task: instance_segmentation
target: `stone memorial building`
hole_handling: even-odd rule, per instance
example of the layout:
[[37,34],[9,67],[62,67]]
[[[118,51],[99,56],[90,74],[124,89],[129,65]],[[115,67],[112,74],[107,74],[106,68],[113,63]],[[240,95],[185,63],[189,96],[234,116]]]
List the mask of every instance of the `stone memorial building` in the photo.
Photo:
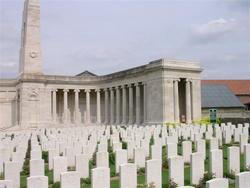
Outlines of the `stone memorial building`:
[[19,74],[16,79],[0,79],[0,128],[13,126],[28,127],[55,126],[81,125],[98,124],[160,124],[168,122],[182,122],[191,123],[192,121],[201,119],[201,96],[200,75],[202,70],[198,62],[180,61],[165,59],[160,59],[141,66],[122,71],[100,76],[94,74],[86,71],[75,76],[67,76],[45,75],[42,70],[42,63],[43,65],[40,38],[40,4],[39,0],[26,0],[24,6],[22,28],[20,53]]

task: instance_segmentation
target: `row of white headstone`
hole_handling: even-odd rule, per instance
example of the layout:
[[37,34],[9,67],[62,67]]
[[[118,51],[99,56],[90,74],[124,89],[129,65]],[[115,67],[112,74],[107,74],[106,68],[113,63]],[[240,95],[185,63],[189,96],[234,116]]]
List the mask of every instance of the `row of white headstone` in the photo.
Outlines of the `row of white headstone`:
[[[8,132],[0,134],[0,172],[4,172],[4,180],[0,180],[0,188],[20,188],[20,174],[28,147],[29,138],[31,144],[30,159],[29,163],[30,171],[30,176],[27,180],[27,187],[30,188],[47,188],[48,186],[48,177],[44,176],[44,161],[42,158],[42,151],[48,151],[48,157],[49,169],[53,171],[53,181],[56,182],[60,181],[61,188],[80,188],[80,178],[88,178],[90,169],[91,175],[92,188],[110,188],[110,174],[109,163],[108,140],[115,155],[115,170],[119,175],[121,188],[137,188],[137,169],[145,167],[146,172],[145,177],[147,185],[153,185],[157,188],[162,188],[162,146],[166,146],[169,172],[169,179],[180,186],[184,185],[184,163],[190,163],[191,184],[198,184],[205,174],[204,161],[206,158],[206,139],[209,140],[209,173],[214,175],[214,179],[207,182],[207,187],[212,188],[224,188],[228,187],[228,179],[223,178],[223,152],[218,148],[224,143],[239,142],[239,146],[232,146],[227,148],[227,153],[228,173],[232,173],[236,174],[236,188],[245,188],[250,185],[250,144],[248,143],[249,135],[249,124],[235,126],[231,124],[223,125],[207,126],[199,126],[187,125],[175,127],[150,126],[144,127],[139,127],[129,126],[125,129],[121,126],[105,126],[65,128],[52,128],[12,132]],[[240,153],[244,155],[244,164],[245,172],[240,173]],[[96,168],[89,169],[89,162],[93,157],[96,152]],[[182,141],[182,154],[180,157],[177,152],[178,142],[181,138],[187,141]],[[196,152],[192,154],[192,140],[195,144],[195,148]],[[122,149],[122,142],[127,142],[127,149]],[[75,171],[67,171],[68,167],[75,166]],[[151,137],[153,136],[154,145],[150,145]],[[146,160],[149,156],[151,160]],[[133,163],[129,163],[132,159]]]

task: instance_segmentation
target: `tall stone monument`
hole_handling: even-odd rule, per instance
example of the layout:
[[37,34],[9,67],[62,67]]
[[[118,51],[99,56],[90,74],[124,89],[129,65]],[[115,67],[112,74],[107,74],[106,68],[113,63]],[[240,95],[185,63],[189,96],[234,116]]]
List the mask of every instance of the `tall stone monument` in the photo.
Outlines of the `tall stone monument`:
[[50,115],[51,111],[46,110],[51,108],[49,108],[51,95],[50,90],[46,88],[46,83],[45,85],[43,81],[42,64],[41,52],[40,31],[40,0],[26,0],[24,4],[23,16],[22,27],[21,42],[20,55],[19,80],[17,89],[17,93],[19,100],[18,106],[19,112],[19,120],[18,124],[24,127],[34,127],[41,126],[41,124],[46,124],[52,120]]
[[24,4],[23,18],[22,25],[21,43],[20,56],[20,64],[19,71],[20,75],[23,74],[42,74],[41,52],[40,35],[40,0],[26,0]]

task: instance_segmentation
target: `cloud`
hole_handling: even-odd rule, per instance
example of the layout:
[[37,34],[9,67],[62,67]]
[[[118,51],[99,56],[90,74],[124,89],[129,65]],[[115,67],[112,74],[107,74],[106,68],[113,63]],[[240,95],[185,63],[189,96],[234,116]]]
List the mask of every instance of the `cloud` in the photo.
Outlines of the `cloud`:
[[0,65],[1,70],[5,71],[4,70],[6,71],[7,70],[14,70],[12,69],[17,67],[17,63],[15,62],[10,61],[8,62],[1,62]]
[[239,25],[237,21],[235,19],[231,19],[227,20],[223,18],[218,18],[220,19],[210,21],[207,23],[200,25],[193,26],[192,31],[192,40],[197,43],[206,43],[214,41],[224,37],[225,36],[236,31],[237,31]]
[[17,74],[17,63],[13,61],[2,61],[1,59],[0,64],[0,78],[15,78]]

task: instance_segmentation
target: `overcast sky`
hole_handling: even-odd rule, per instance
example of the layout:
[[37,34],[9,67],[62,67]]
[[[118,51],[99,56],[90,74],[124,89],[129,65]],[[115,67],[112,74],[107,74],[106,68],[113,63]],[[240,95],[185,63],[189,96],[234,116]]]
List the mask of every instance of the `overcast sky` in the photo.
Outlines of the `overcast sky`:
[[[202,75],[203,79],[250,79],[250,9],[249,0],[166,0],[162,1],[152,0],[107,1],[101,0],[41,0],[41,31],[43,66],[44,74],[75,75],[85,70],[101,75],[145,64],[153,60],[165,57],[172,59],[179,59],[199,61],[204,69]],[[24,0],[0,0],[0,78],[14,78],[18,73],[22,12]]]

